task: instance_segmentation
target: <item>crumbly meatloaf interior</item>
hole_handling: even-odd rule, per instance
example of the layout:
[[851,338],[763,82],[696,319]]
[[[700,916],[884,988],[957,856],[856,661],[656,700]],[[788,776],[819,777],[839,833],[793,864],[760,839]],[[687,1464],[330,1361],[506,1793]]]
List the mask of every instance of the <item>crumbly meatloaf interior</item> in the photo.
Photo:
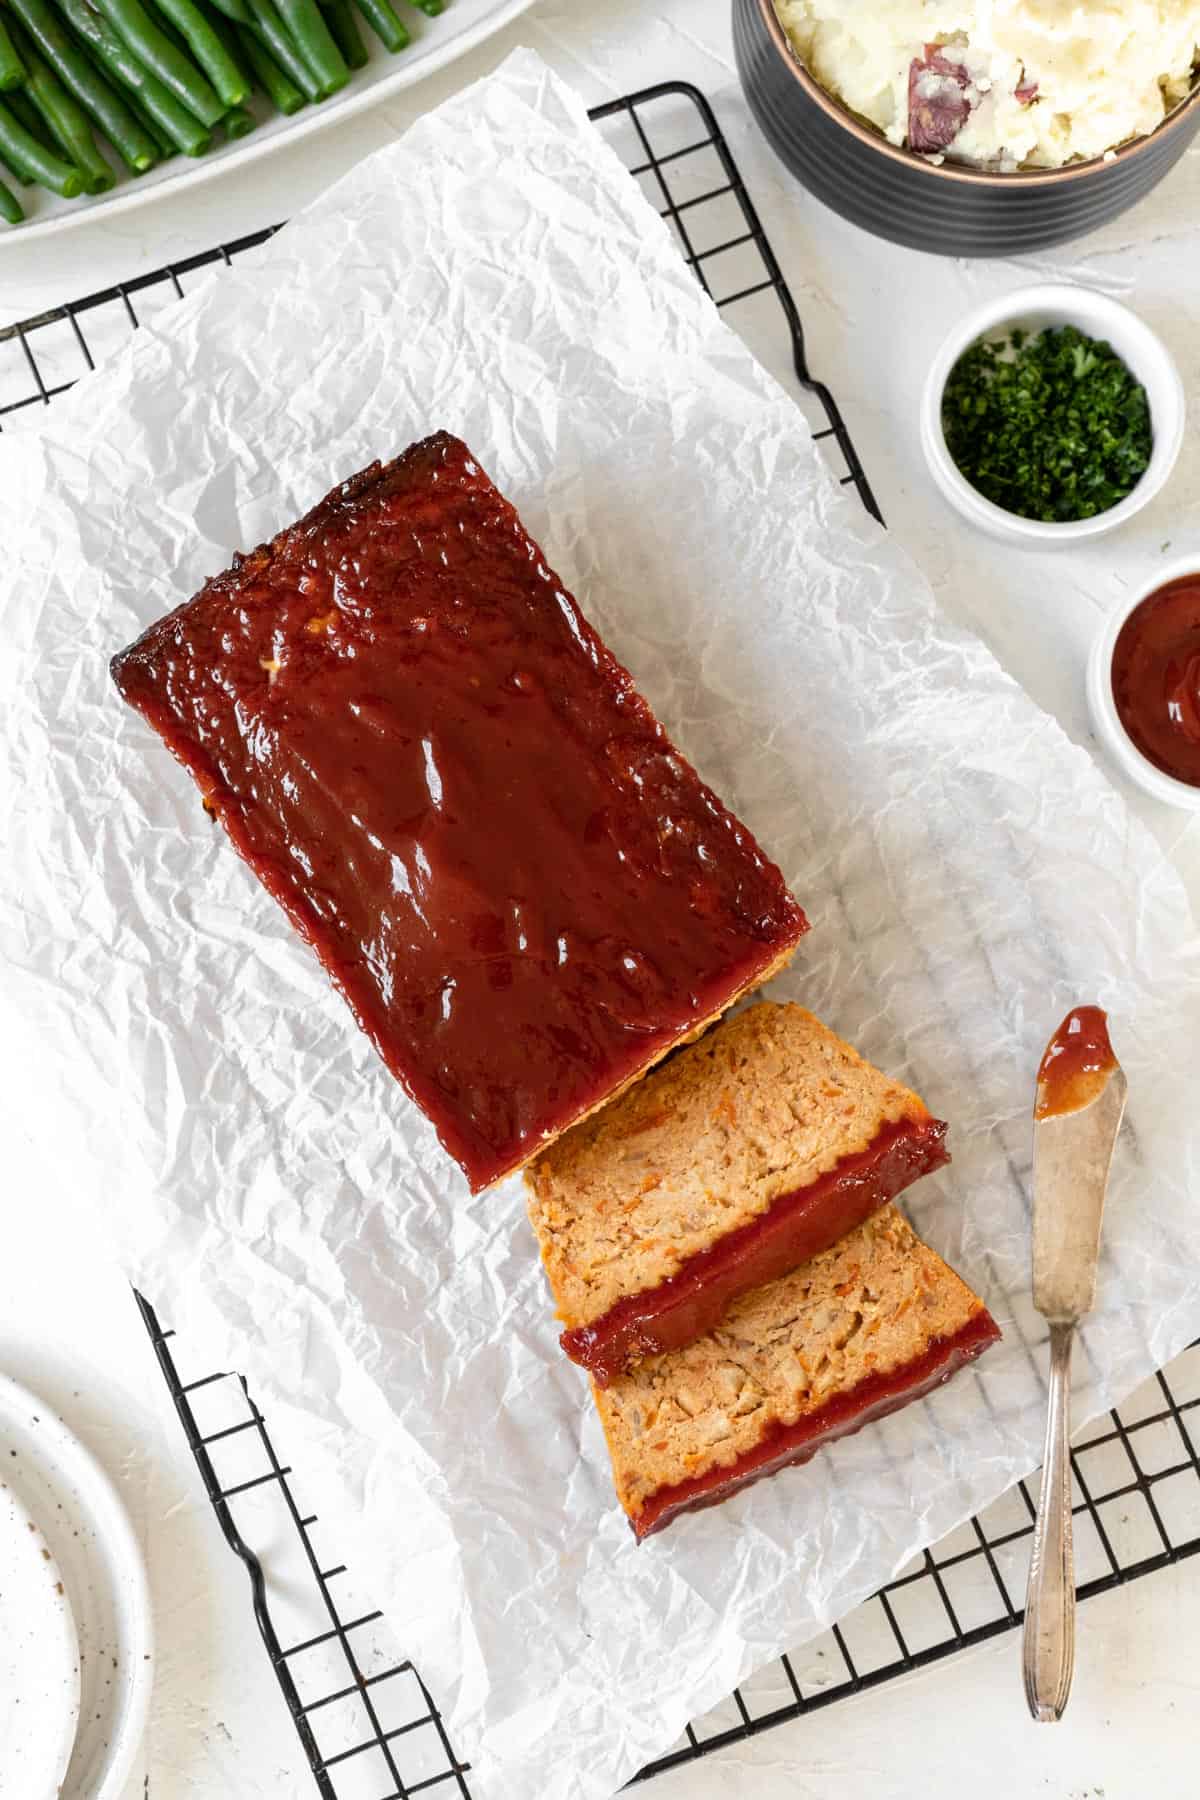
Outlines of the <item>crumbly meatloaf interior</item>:
[[715,1484],[781,1427],[794,1426],[873,1376],[886,1376],[918,1362],[935,1342],[955,1338],[984,1308],[968,1287],[915,1233],[890,1204],[829,1250],[782,1279],[744,1295],[730,1307],[721,1326],[688,1348],[648,1359],[595,1394],[612,1460],[617,1495],[633,1520],[657,1491],[711,1474]]
[[532,1181],[532,1170],[537,1158],[549,1152],[577,1129],[582,1129],[630,1094],[635,1094],[664,1061],[684,1053],[720,1025],[726,1014],[786,970],[795,955],[796,943],[787,946],[768,966],[749,977],[720,1010],[703,1019],[679,1039],[658,1049],[630,1075],[626,1077],[615,1091],[594,1105],[569,1125],[548,1135],[539,1146],[522,1156],[505,1174],[525,1172],[527,1181]]
[[795,1004],[761,1003],[727,1019],[624,1095],[564,1134],[527,1169],[529,1208],[561,1319],[569,1328],[593,1323],[627,1296],[656,1288],[711,1245],[762,1216],[779,1196],[810,1185],[844,1158],[867,1150],[885,1125],[902,1120],[927,1123],[930,1116],[919,1096],[874,1068],[811,1014]]

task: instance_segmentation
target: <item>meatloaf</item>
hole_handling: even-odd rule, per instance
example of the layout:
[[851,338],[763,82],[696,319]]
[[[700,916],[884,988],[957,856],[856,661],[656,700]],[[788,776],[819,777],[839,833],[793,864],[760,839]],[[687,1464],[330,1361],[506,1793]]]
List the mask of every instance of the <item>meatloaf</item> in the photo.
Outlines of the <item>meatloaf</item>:
[[392,1073],[428,1116],[475,1191],[497,1180],[697,1031],[787,961],[807,922],[778,869],[686,761],[465,445],[443,432],[351,478],[271,542],[242,557],[113,660],[114,681],[196,779],[209,810],[318,956]]
[[562,1347],[603,1385],[640,1357],[681,1347],[715,1327],[732,1298],[781,1275],[831,1245],[918,1177],[946,1162],[945,1127],[912,1091],[878,1071],[801,1006],[762,1003],[733,1015],[539,1155],[526,1171],[529,1211],[565,1332]]
[[710,1506],[764,1475],[809,1459],[820,1446],[925,1395],[997,1340],[1000,1334],[986,1307],[889,1204],[837,1244],[784,1277],[740,1297],[710,1334],[683,1349],[650,1358],[594,1394],[608,1442],[618,1497],[638,1538],[646,1538],[686,1510]]

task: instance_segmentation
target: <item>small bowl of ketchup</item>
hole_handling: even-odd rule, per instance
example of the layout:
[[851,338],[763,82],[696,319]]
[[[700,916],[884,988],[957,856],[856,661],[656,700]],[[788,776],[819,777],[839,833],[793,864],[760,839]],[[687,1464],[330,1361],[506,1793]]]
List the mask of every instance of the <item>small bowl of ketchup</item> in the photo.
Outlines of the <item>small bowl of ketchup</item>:
[[1123,607],[1118,607],[1093,647],[1088,667],[1087,686],[1089,707],[1097,735],[1125,773],[1152,797],[1186,809],[1200,811],[1200,555],[1162,570]]

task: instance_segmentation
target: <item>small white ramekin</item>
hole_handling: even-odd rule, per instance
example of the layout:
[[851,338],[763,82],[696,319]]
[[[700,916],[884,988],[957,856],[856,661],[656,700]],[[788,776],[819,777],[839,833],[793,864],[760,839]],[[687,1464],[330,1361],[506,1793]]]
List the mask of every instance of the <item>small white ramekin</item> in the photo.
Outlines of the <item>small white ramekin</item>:
[[[1186,411],[1183,386],[1176,365],[1159,337],[1128,308],[1102,294],[1071,284],[1047,284],[1023,289],[987,303],[965,317],[946,338],[929,371],[922,398],[920,426],[922,446],[935,482],[947,500],[973,525],[1009,542],[1043,548],[1070,545],[1112,531],[1126,522],[1157,494],[1171,473],[1182,445]],[[941,403],[946,382],[959,357],[979,338],[1018,327],[1031,331],[1072,324],[1088,335],[1109,342],[1147,392],[1154,441],[1150,463],[1138,484],[1122,502],[1096,517],[1062,523],[1024,519],[986,500],[961,474],[947,450],[941,419]]]
[[1188,576],[1200,578],[1200,550],[1190,558],[1181,558],[1162,567],[1124,603],[1115,608],[1091,649],[1087,671],[1087,700],[1095,734],[1120,770],[1152,797],[1185,810],[1200,811],[1200,788],[1173,778],[1152,764],[1131,741],[1119,717],[1113,695],[1111,675],[1113,654],[1119,633],[1130,615],[1147,598],[1167,584]]

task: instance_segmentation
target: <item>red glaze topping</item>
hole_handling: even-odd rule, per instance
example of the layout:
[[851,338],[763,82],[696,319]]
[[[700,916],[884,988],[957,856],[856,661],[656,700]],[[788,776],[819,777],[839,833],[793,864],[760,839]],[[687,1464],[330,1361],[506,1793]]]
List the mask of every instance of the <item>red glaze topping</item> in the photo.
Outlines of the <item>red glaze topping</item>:
[[736,1296],[779,1278],[839,1240],[916,1179],[950,1161],[944,1142],[947,1125],[930,1117],[920,1120],[907,1118],[885,1125],[865,1151],[841,1159],[832,1169],[807,1186],[779,1195],[764,1214],[705,1249],[658,1286],[623,1298],[598,1320],[563,1333],[560,1341],[568,1357],[588,1369],[599,1386],[605,1386],[633,1362],[647,1355],[685,1347],[714,1328]]
[[924,58],[914,58],[910,64],[908,144],[911,149],[925,153],[943,151],[955,140],[973,109],[968,93],[972,80],[965,66],[947,59],[936,44],[926,44]]
[[1037,1120],[1058,1117],[1078,1111],[1092,1102],[1102,1090],[1116,1064],[1107,1029],[1107,1015],[1094,1005],[1075,1008],[1067,1015],[1048,1045],[1039,1068],[1035,1114]]
[[918,1360],[887,1374],[874,1374],[791,1426],[778,1426],[733,1464],[655,1491],[630,1523],[639,1541],[662,1529],[682,1512],[714,1506],[757,1480],[792,1465],[807,1462],[824,1444],[849,1435],[931,1392],[1000,1338],[1000,1330],[982,1304],[963,1328],[952,1336],[934,1341]]
[[313,947],[390,1069],[427,1114],[476,1191],[498,1178],[715,1012],[786,953],[808,926],[777,869],[679,753],[463,443],[443,433],[345,483],[299,523],[213,581],[113,661],[115,682],[190,770],[239,851]]
[[1158,769],[1182,782],[1200,787],[1200,572],[1166,584],[1139,604],[1122,626],[1112,656],[1112,690],[1117,713],[1132,743]]

